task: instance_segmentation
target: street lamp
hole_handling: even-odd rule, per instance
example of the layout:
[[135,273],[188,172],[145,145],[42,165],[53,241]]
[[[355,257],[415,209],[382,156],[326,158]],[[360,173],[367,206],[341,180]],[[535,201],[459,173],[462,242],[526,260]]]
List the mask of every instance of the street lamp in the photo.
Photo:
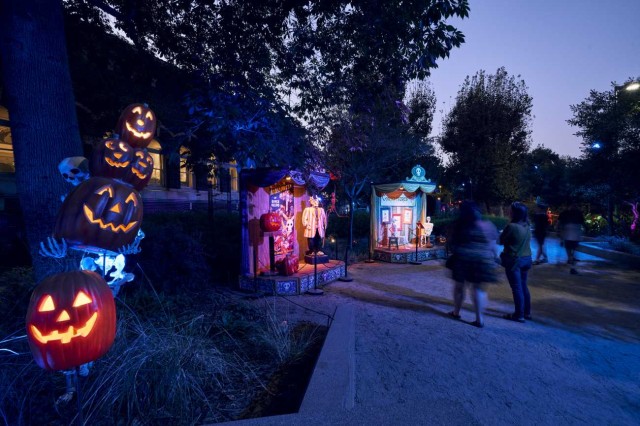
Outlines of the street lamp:
[[[636,81],[629,81],[620,86],[614,84],[614,108],[617,139],[620,137],[619,132],[621,128],[625,125],[620,123],[625,119],[623,111],[621,109],[623,106],[622,100],[620,94],[625,93],[634,92],[640,90],[640,82]],[[613,209],[612,196],[611,191],[613,190],[612,185],[610,174],[608,178],[609,190],[607,196],[607,220],[609,227],[609,235],[613,235]],[[607,148],[608,153],[602,153],[605,155],[610,156],[614,149],[613,154],[617,156],[619,153],[619,144],[615,143]],[[592,143],[591,147],[595,152],[605,147],[601,142],[596,140]]]

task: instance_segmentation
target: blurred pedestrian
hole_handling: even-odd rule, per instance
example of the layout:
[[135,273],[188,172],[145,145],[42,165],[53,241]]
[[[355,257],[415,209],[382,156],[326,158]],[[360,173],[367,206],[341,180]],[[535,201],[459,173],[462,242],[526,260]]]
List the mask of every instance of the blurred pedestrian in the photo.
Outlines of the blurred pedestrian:
[[452,270],[452,277],[455,282],[453,297],[454,305],[453,311],[449,312],[450,317],[461,319],[460,311],[465,297],[465,283],[471,283],[476,320],[470,324],[480,328],[484,327],[484,318],[483,313],[487,303],[486,283],[497,282],[496,266],[495,262],[497,231],[495,226],[490,222],[481,219],[481,214],[474,202],[466,201],[460,205],[459,217],[454,224],[449,241],[452,252],[446,266]]
[[572,204],[568,209],[561,212],[558,218],[558,222],[560,230],[560,234],[567,254],[567,263],[571,265],[570,272],[572,274],[579,274],[575,268],[576,257],[575,256],[575,251],[582,238],[582,231],[585,221],[584,216],[576,204]]
[[511,288],[514,302],[514,312],[502,316],[506,319],[522,323],[527,319],[531,320],[531,304],[530,295],[527,283],[528,273],[532,265],[530,242],[531,234],[527,214],[527,208],[523,203],[515,202],[511,205],[511,220],[500,235],[499,242],[505,247],[500,257]]
[[536,203],[536,211],[533,216],[533,234],[538,245],[535,261],[534,260],[533,265],[537,265],[548,262],[548,257],[545,248],[545,240],[548,233],[549,223],[547,213],[547,206],[543,203]]

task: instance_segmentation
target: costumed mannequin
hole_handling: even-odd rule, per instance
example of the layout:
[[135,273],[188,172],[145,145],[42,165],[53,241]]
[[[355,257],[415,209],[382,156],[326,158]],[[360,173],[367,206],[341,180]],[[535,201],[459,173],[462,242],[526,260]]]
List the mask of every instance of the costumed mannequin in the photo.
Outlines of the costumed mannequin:
[[321,255],[323,254],[320,250],[322,241],[324,238],[327,225],[327,217],[323,208],[319,207],[319,200],[316,196],[309,198],[310,206],[304,209],[302,216],[302,223],[305,228],[304,235],[308,240],[308,250],[306,254],[317,253]]
[[432,245],[430,241],[430,236],[433,230],[434,225],[430,221],[432,220],[431,219],[428,215],[426,218],[426,222],[424,225],[424,233],[426,241],[426,247],[428,248],[432,247]]

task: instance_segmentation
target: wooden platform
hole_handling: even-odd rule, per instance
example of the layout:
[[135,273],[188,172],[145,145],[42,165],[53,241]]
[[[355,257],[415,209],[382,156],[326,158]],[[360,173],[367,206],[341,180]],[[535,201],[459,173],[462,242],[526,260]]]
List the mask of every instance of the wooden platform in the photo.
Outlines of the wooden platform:
[[[401,263],[416,262],[416,251],[415,246],[407,245],[401,245],[396,249],[394,245],[390,250],[388,247],[379,247],[374,249],[373,260],[391,263]],[[432,259],[445,259],[447,256],[445,245],[435,245],[431,248],[421,247],[418,248],[417,257],[417,262],[421,262]]]
[[[269,294],[292,295],[303,294],[309,289],[314,289],[314,265],[301,262],[299,268],[298,272],[290,276],[283,276],[279,275],[271,276],[241,276],[239,279],[239,285],[241,290],[257,292]],[[317,265],[317,279],[316,288],[321,288],[328,283],[336,280],[345,274],[344,262],[336,260],[330,260],[326,263]]]

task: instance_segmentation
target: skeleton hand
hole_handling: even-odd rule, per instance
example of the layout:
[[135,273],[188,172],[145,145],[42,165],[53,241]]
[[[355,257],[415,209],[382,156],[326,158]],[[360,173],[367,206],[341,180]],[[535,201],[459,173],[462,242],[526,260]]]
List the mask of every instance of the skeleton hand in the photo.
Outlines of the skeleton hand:
[[40,247],[39,254],[45,257],[60,258],[64,258],[67,253],[67,246],[66,242],[63,237],[61,240],[61,244],[57,242],[55,238],[51,237],[47,237],[47,247],[45,247],[45,243],[43,242],[40,243]]
[[130,254],[137,254],[142,250],[138,247],[142,239],[145,238],[145,233],[140,228],[133,242],[118,249],[118,252],[125,255]]
[[138,246],[138,245],[134,240],[134,242],[128,245],[123,246],[118,249],[118,253],[126,255],[139,253],[141,250]]

